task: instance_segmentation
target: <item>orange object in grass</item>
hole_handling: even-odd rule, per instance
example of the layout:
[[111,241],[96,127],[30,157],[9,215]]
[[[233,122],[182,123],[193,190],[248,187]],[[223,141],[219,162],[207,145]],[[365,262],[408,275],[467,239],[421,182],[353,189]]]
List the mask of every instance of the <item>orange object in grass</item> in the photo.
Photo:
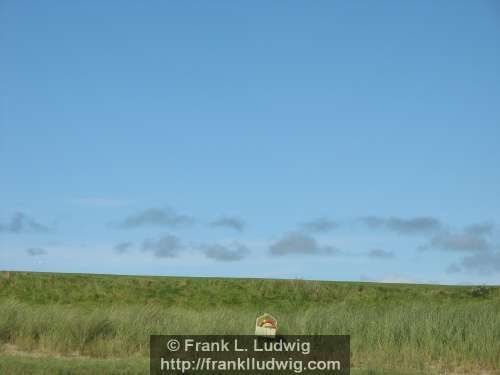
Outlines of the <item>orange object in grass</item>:
[[272,328],[276,328],[274,321],[269,319],[266,319],[259,323],[261,327]]

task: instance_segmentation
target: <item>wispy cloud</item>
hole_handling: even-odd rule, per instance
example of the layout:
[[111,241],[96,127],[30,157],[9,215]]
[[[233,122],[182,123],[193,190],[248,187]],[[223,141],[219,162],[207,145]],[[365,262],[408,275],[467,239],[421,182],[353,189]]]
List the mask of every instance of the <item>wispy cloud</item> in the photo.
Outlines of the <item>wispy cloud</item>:
[[236,242],[230,245],[212,244],[204,244],[200,246],[202,250],[206,257],[217,261],[228,262],[240,261],[246,257],[250,254],[250,250],[245,246]]
[[119,224],[119,227],[126,229],[148,226],[156,226],[173,228],[191,225],[194,221],[193,217],[178,213],[170,207],[164,208],[150,208],[128,217]]
[[171,235],[165,235],[157,240],[145,240],[142,246],[142,250],[146,252],[152,252],[155,257],[162,258],[172,258],[178,256],[179,252],[183,247],[178,237]]
[[493,226],[490,224],[472,224],[459,231],[444,230],[432,236],[427,244],[419,247],[419,250],[428,250],[432,249],[437,250],[442,250],[462,252],[486,252],[492,248],[491,239],[490,237],[493,231]]
[[493,223],[485,222],[483,223],[478,223],[469,225],[464,228],[464,231],[472,235],[481,236],[489,236],[493,234],[494,227]]
[[329,232],[337,228],[338,228],[339,224],[336,222],[325,217],[321,217],[307,222],[302,223],[302,228],[308,232],[323,233]]
[[451,251],[464,254],[469,253],[459,261],[451,264],[446,271],[449,273],[456,273],[461,272],[485,275],[496,273],[500,273],[500,246],[495,244],[497,239],[494,235],[495,227],[492,223],[483,222],[469,225],[458,231],[454,231],[446,230],[433,236],[428,243],[418,248],[421,250],[436,250]]
[[391,251],[387,251],[382,249],[373,249],[367,252],[368,257],[375,259],[393,259],[395,258],[395,254]]
[[115,245],[114,247],[114,251],[117,253],[122,254],[126,253],[134,246],[133,242],[129,241],[125,241],[127,242],[121,242]]
[[382,229],[391,231],[400,234],[405,234],[409,235],[414,234],[426,234],[438,231],[442,228],[442,223],[438,219],[431,217],[423,217],[405,218],[391,217],[387,218],[372,216],[364,217],[359,220],[372,229]]
[[500,273],[500,250],[495,251],[480,253],[464,257],[459,264],[453,263],[447,270],[449,273],[464,272],[474,273],[480,275],[488,275],[493,274]]
[[230,216],[225,216],[211,222],[210,225],[212,227],[223,227],[233,229],[237,231],[241,232],[245,229],[245,224],[244,220],[238,217]]
[[270,246],[269,250],[271,255],[277,256],[294,255],[331,255],[339,252],[339,250],[331,246],[321,246],[312,236],[299,232],[292,232],[285,235],[279,240]]
[[28,248],[27,250],[26,248],[26,253],[30,256],[37,256],[46,255],[47,253],[47,251],[45,249],[41,248]]
[[33,218],[28,215],[21,212],[15,212],[9,221],[5,223],[0,223],[0,232],[11,233],[41,233],[49,231],[49,227],[37,221]]
[[476,252],[480,252],[487,251],[491,245],[486,239],[481,236],[465,232],[461,233],[443,232],[432,237],[428,246],[434,249],[457,251]]

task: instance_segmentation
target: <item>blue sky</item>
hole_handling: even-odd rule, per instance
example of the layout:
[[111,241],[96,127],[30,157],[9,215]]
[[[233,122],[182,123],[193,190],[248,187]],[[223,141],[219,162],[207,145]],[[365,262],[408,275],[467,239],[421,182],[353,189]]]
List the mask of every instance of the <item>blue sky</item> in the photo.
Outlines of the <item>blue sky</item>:
[[341,2],[337,1],[298,2],[168,1],[134,2],[102,1],[70,2],[3,1],[0,7],[0,195],[0,269],[44,271],[206,276],[297,277],[308,279],[500,284],[500,7],[496,1]]

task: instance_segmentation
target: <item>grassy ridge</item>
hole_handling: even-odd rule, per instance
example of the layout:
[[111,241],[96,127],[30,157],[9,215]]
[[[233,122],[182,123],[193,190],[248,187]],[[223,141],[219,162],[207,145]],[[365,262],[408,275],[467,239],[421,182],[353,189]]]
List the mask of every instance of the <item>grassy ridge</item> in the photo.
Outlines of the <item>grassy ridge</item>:
[[[10,278],[0,277],[0,298],[15,297],[24,302],[32,304],[46,304],[92,306],[126,305],[147,303],[168,307],[173,305],[194,310],[202,310],[219,307],[264,308],[269,304],[276,308],[289,309],[336,304],[364,305],[371,304],[395,304],[417,301],[444,304],[451,302],[472,302],[475,287],[402,284],[388,284],[291,280],[248,279],[158,277],[41,273],[17,273],[10,273]],[[489,288],[489,294],[480,297],[497,300],[500,296],[500,288]]]
[[0,343],[8,343],[23,351],[70,355],[83,355],[96,359],[138,357],[143,358],[148,355],[148,338],[150,334],[208,333],[252,334],[255,317],[264,311],[273,313],[279,321],[281,334],[350,334],[354,366],[366,369],[376,368],[433,373],[459,369],[467,374],[486,369],[492,374],[500,365],[500,288],[455,287],[422,285],[387,285],[363,283],[340,283],[291,280],[218,279],[11,273],[10,278],[0,277]]

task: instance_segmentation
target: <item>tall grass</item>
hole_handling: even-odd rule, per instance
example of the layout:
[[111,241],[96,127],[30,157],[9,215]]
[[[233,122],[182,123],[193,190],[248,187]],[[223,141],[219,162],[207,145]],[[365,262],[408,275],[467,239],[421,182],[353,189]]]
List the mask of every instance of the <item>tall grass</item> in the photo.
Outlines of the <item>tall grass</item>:
[[[409,303],[395,307],[382,306],[353,307],[341,304],[308,309],[272,311],[279,321],[281,334],[350,334],[354,367],[426,370],[437,367],[442,370],[459,368],[492,370],[500,367],[500,303],[496,301],[485,301],[477,304],[463,304],[447,308],[423,303]],[[51,305],[47,306],[35,306],[9,299],[0,303],[0,341],[14,345],[21,350],[72,355],[76,354],[99,358],[141,356],[147,356],[149,335],[154,334],[252,334],[254,319],[260,311],[244,309],[211,309],[199,311],[173,307],[168,308],[156,305],[96,307],[92,308]]]
[[29,374],[44,375],[104,375],[149,375],[149,362],[147,358],[119,359],[100,359],[73,357],[69,358],[63,357],[30,357],[15,355],[2,355],[0,352],[0,374],[13,375],[25,375]]
[[[51,357],[27,357],[7,355],[0,354],[0,374],[17,375],[35,374],[40,375],[52,375],[56,374],[61,375],[111,375],[149,375],[149,362],[147,358],[119,359],[105,359],[73,358]],[[419,372],[404,372],[388,370],[352,370],[351,375],[423,375]]]
[[[253,334],[255,317],[266,311],[277,317],[281,334],[351,334],[352,362],[355,368],[399,370],[442,374],[451,371],[472,374],[500,368],[500,288],[488,287],[353,283],[342,283],[296,280],[145,277],[11,272],[7,275],[0,273],[0,357],[5,358],[12,349],[44,356],[78,356],[83,362],[87,357],[89,365],[104,366],[104,362],[132,358],[144,362],[149,350],[148,346],[150,334]],[[17,356],[8,363],[32,363],[25,357]],[[49,359],[40,362],[51,368]],[[63,359],[56,361],[66,368]]]

